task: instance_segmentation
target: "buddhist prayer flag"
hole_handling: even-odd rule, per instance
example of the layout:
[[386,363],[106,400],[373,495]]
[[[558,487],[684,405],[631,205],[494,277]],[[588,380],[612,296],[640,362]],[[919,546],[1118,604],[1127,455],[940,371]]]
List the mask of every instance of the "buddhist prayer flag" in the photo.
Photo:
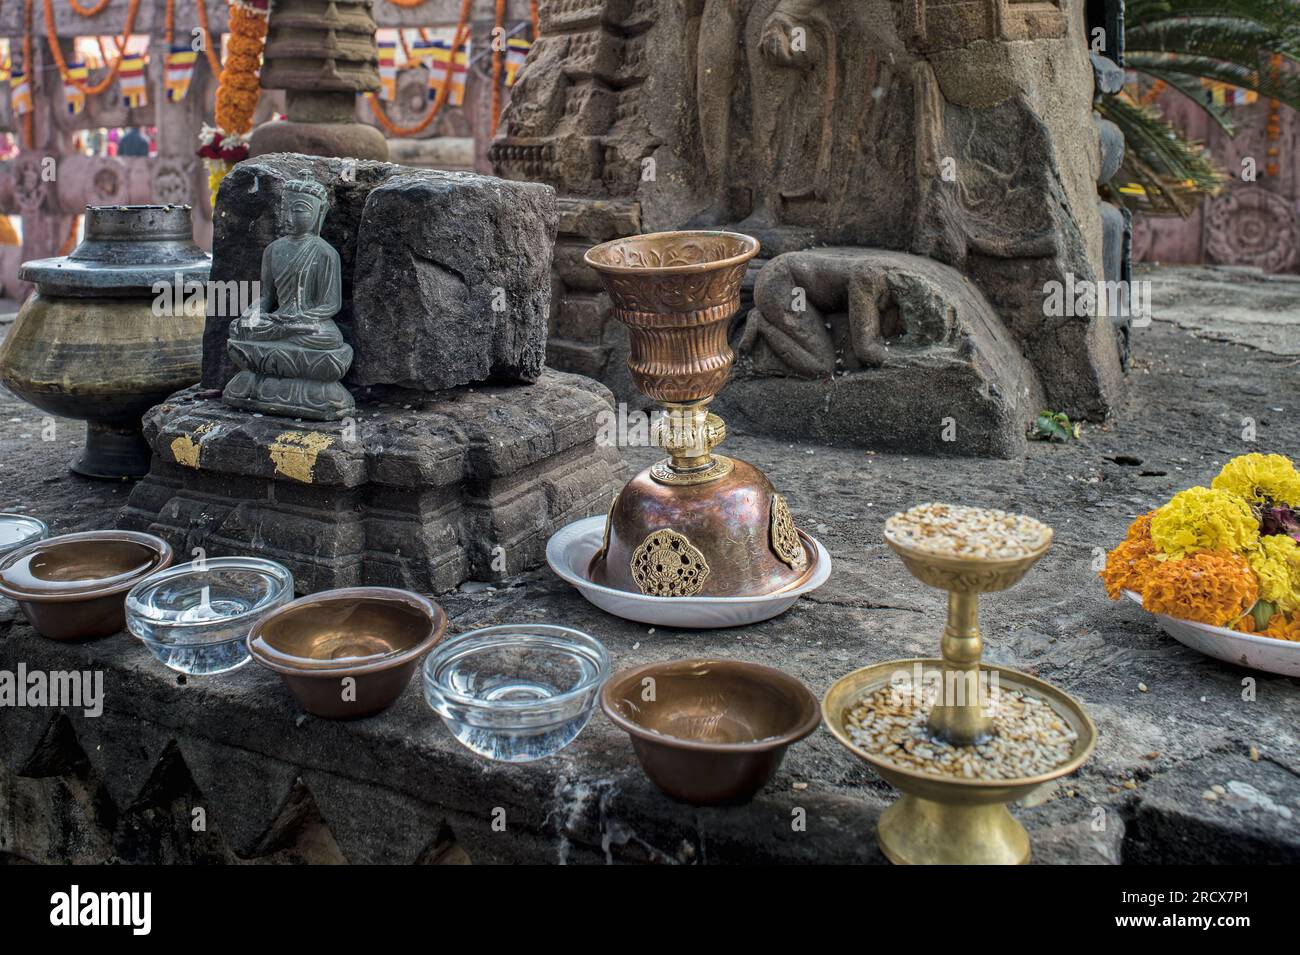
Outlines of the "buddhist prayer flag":
[[396,61],[396,41],[378,40],[379,74],[382,85],[379,94],[380,99],[387,101],[394,101],[396,97],[397,66]]
[[78,115],[85,108],[85,95],[77,84],[86,82],[89,75],[88,66],[83,62],[73,62],[68,65],[67,73],[63,83],[63,89],[66,108],[70,115]]
[[32,98],[30,84],[24,72],[18,70],[12,74],[10,79],[11,89],[11,109],[14,116],[20,117],[32,111]]
[[517,37],[512,37],[507,42],[507,50],[505,64],[505,83],[507,87],[513,86],[520,68],[523,64],[531,45],[529,40]]
[[[435,40],[431,42],[430,85],[429,94],[431,100],[436,97],[443,83],[447,64],[451,56],[451,45],[450,41]],[[468,51],[463,48],[458,51],[452,64],[450,78],[451,87],[447,102],[450,106],[460,106],[463,101],[468,62]]]
[[166,55],[164,83],[168,102],[178,103],[184,100],[188,91],[197,59],[198,53],[187,44],[173,46]]
[[123,54],[122,63],[119,69],[119,84],[124,103],[130,108],[138,108],[148,105],[148,99],[145,75],[145,56],[137,54],[129,55]]
[[417,40],[409,46],[410,66],[422,66],[429,67],[431,63],[434,43],[426,40]]

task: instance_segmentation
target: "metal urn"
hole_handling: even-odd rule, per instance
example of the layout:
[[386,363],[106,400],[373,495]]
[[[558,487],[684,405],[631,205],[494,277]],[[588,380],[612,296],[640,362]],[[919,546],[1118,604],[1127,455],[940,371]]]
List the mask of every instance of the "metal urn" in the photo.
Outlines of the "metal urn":
[[612,502],[602,548],[593,559],[589,574],[595,582],[626,591],[660,597],[756,597],[796,587],[811,576],[818,554],[811,540],[796,528],[788,505],[764,474],[745,462],[712,452],[725,436],[725,425],[707,406],[729,375],[735,357],[728,343],[729,321],[739,308],[741,281],[760,244],[752,237],[730,232],[698,231],[648,234],[610,241],[587,251],[585,261],[600,274],[617,318],[629,329],[630,343],[629,369],[639,390],[663,406],[653,431],[669,456],[634,476]]
[[21,398],[51,415],[87,420],[85,449],[71,470],[91,478],[134,479],[148,473],[151,452],[141,433],[141,417],[148,408],[199,379],[206,285],[211,258],[194,243],[189,205],[125,205],[86,208],[84,239],[69,256],[24,262],[19,277],[37,286],[20,311],[0,351],[0,381]]

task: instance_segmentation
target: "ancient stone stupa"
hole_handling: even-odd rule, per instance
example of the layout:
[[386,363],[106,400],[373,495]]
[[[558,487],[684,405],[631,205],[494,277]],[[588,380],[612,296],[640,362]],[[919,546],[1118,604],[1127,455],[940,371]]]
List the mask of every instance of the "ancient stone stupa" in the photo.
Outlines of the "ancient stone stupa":
[[[623,477],[617,450],[597,444],[598,427],[610,408],[611,394],[595,381],[543,368],[556,211],[553,190],[546,186],[372,162],[277,154],[240,162],[223,181],[216,204],[212,276],[214,289],[246,288],[263,273],[264,250],[275,240],[302,230],[297,260],[330,270],[330,257],[300,227],[319,209],[326,209],[319,237],[338,258],[339,275],[337,309],[328,275],[294,293],[299,277],[284,276],[255,339],[230,325],[255,310],[213,295],[204,333],[202,382],[149,410],[144,433],[154,453],[150,472],[135,488],[118,523],[162,535],[182,554],[259,554],[289,566],[302,593],[338,586],[390,585],[436,594],[469,579],[496,580],[542,563],[548,535],[576,518],[604,512]],[[260,411],[227,398],[248,341],[270,341],[266,355],[289,345],[333,350],[317,319],[326,312],[353,356],[341,383],[356,403],[340,417],[314,421],[294,407]]]
[[378,52],[375,40],[376,25],[371,12],[373,0],[276,0],[271,9],[260,80],[263,88],[286,91],[286,120],[264,123],[252,132],[249,154],[255,156],[269,153],[295,151],[323,156],[386,160],[388,155],[387,141],[379,130],[356,121],[356,94],[380,90]]
[[519,75],[492,156],[500,176],[551,183],[561,195],[549,356],[552,365],[598,377],[631,403],[638,400],[626,370],[627,341],[582,253],[600,241],[633,233],[720,226],[756,236],[763,245],[746,281],[754,306],[742,312],[730,334],[737,366],[714,406],[737,426],[762,433],[880,448],[943,453],[1009,455],[1023,449],[1026,427],[1043,407],[1090,419],[1106,415],[1123,390],[1114,329],[1107,315],[1045,308],[1048,288],[1075,288],[1105,278],[1097,183],[1102,166],[1092,111],[1093,82],[1081,0],[638,0],[542,0],[541,35]]

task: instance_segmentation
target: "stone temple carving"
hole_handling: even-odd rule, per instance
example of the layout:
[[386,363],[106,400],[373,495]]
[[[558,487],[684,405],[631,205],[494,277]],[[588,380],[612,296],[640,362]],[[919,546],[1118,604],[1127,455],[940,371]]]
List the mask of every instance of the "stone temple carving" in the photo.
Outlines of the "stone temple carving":
[[[1103,235],[1095,189],[1102,163],[1091,113],[1093,83],[1081,0],[1053,2],[890,0],[543,0],[541,37],[520,74],[491,156],[501,176],[550,182],[561,193],[548,362],[598,377],[631,403],[636,399],[625,370],[626,340],[580,256],[595,242],[642,231],[714,225],[748,232],[763,243],[746,285],[773,269],[773,290],[797,272],[819,283],[802,287],[824,322],[756,297],[760,317],[742,315],[731,332],[739,360],[718,409],[762,432],[787,433],[789,400],[813,410],[826,434],[872,447],[924,447],[947,453],[1014,453],[1039,402],[1077,417],[1104,417],[1122,391],[1122,372],[1107,316],[1054,316],[1043,307],[1046,287],[1103,279]],[[877,312],[898,313],[899,329],[953,322],[951,342],[960,361],[919,362],[886,334],[864,342],[877,318],[843,291],[862,283],[862,260],[851,254],[781,264],[781,256],[819,247],[900,252],[947,267],[936,271],[908,259],[868,258],[874,268],[910,268],[896,282],[876,274]],[[883,414],[860,416],[885,373],[909,366],[957,417],[957,441],[942,441],[940,421],[891,422]],[[908,296],[906,275],[923,275],[934,295]],[[983,425],[960,408],[986,407],[991,399],[999,407]],[[1001,328],[996,336],[970,332],[988,319]],[[764,381],[764,389],[743,387],[749,377]]]
[[351,364],[353,353],[333,319],[342,303],[341,266],[339,253],[319,235],[328,207],[328,192],[304,171],[301,178],[285,183],[282,199],[286,234],[268,245],[262,256],[259,299],[229,328],[229,353],[240,371],[224,388],[223,400],[232,407],[312,420],[333,420],[351,413],[355,406],[352,395],[339,383]]

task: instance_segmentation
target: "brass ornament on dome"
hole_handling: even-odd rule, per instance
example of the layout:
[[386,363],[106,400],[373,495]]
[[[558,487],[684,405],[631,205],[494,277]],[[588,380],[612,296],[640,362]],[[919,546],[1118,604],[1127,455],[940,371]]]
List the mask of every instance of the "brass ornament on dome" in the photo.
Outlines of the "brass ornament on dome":
[[694,546],[686,536],[670,529],[651,532],[633,554],[631,565],[631,574],[641,592],[649,596],[694,596],[699,593],[710,573],[707,562],[699,549]]
[[788,590],[807,580],[816,561],[817,548],[796,527],[788,506],[761,472],[745,462],[713,451],[727,437],[724,421],[706,407],[728,379],[735,358],[727,340],[730,321],[739,308],[742,279],[759,246],[757,239],[734,232],[701,231],[660,233],[616,239],[590,249],[584,259],[600,276],[612,302],[614,316],[628,328],[630,344],[628,367],[638,389],[661,405],[652,429],[652,441],[668,455],[631,479],[616,499],[607,518],[604,543],[591,562],[591,580],[614,588],[654,596],[761,596]]

